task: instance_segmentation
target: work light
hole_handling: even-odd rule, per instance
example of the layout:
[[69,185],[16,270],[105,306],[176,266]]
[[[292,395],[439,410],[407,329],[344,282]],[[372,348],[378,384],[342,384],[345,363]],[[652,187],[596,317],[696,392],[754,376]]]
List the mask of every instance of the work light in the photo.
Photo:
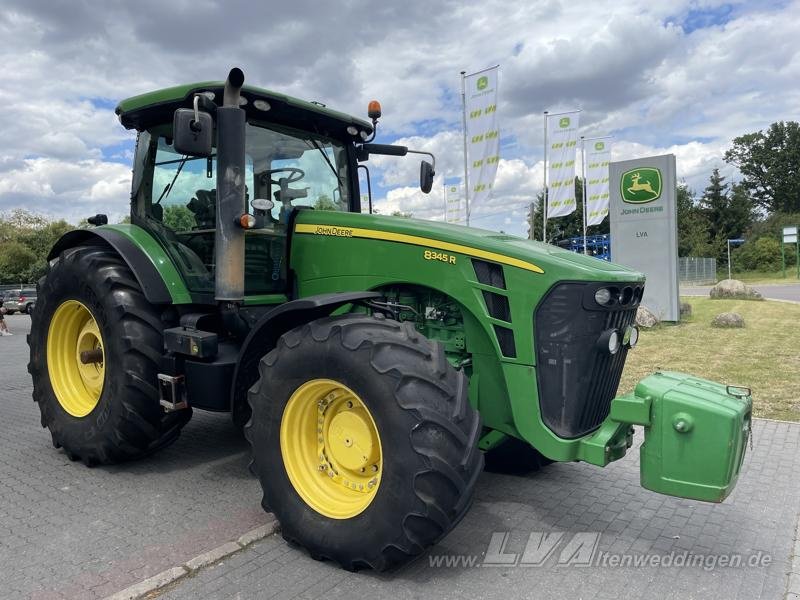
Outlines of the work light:
[[633,325],[627,327],[623,336],[623,345],[627,345],[631,348],[635,347],[638,341],[639,333],[638,328]]
[[595,301],[599,304],[603,306],[608,305],[612,299],[612,295],[611,291],[607,288],[599,288],[595,293]]
[[619,331],[615,329],[610,329],[603,332],[598,340],[597,344],[600,349],[608,352],[613,355],[619,351],[622,346]]

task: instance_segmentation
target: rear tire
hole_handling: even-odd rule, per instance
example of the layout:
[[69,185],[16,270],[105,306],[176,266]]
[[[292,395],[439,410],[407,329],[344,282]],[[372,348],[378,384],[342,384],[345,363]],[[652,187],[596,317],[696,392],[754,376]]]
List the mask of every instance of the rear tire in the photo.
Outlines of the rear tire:
[[[55,447],[62,447],[70,459],[80,459],[88,466],[113,463],[136,458],[160,448],[177,438],[181,427],[191,418],[191,409],[166,414],[159,404],[157,376],[160,357],[163,351],[163,327],[159,309],[148,302],[128,265],[112,250],[99,246],[82,246],[65,250],[38,286],[38,305],[32,316],[29,371],[33,380],[33,398],[40,408],[42,425],[50,430]],[[69,326],[69,311],[73,308],[96,325],[96,338],[102,348],[103,360],[98,363],[99,377],[95,393],[77,376],[68,361],[72,330]],[[52,334],[53,349],[54,365],[48,365],[48,341]],[[56,313],[68,314],[64,322]],[[50,328],[55,315],[57,326]],[[82,336],[87,329],[85,324],[80,331]]]
[[[417,333],[413,326],[376,316],[346,315],[321,319],[289,331],[260,362],[260,378],[248,393],[253,416],[244,430],[253,450],[252,470],[259,478],[264,492],[263,507],[277,515],[285,540],[304,547],[314,559],[331,559],[350,571],[365,567],[381,570],[403,563],[446,535],[462,518],[470,506],[475,484],[484,462],[477,445],[481,429],[479,415],[468,404],[466,377],[447,362],[442,347]],[[376,473],[376,487],[365,491],[370,499],[363,501],[347,488],[348,481],[358,481],[358,469],[327,472],[329,466],[314,463],[317,457],[337,456],[334,426],[322,425],[329,404],[340,400],[331,389],[346,390],[354,401],[345,404],[368,415],[376,433],[372,443],[354,437],[355,448],[371,456],[364,466]],[[298,408],[298,397],[323,382],[322,396],[309,396],[310,422],[296,421],[309,426],[289,429],[281,426]],[[344,492],[334,487],[331,496],[311,494],[317,508],[309,504],[307,489],[292,482],[304,476],[312,488],[329,477],[334,483],[344,475]],[[295,465],[301,452],[291,452],[303,435],[311,435],[308,468],[298,475]],[[326,438],[318,450],[315,443],[324,430]],[[319,484],[326,490],[334,484]]]

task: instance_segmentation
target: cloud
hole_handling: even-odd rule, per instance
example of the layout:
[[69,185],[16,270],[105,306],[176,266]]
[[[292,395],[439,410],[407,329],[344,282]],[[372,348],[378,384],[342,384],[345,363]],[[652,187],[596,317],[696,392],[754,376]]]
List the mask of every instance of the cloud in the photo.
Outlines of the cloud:
[[613,3],[553,0],[520,4],[489,0],[477,4],[412,0],[399,4],[355,0],[345,3],[291,2],[277,11],[267,4],[192,0],[91,3],[54,3],[47,0],[6,0],[0,18],[0,60],[4,66],[0,118],[0,211],[23,205],[75,220],[97,212],[126,212],[129,181],[128,161],[135,135],[120,128],[112,109],[121,98],[183,82],[223,78],[232,64],[242,66],[249,82],[364,116],[367,101],[377,97],[385,108],[377,142],[396,142],[437,155],[437,180],[430,196],[417,191],[419,155],[370,159],[377,204],[432,218],[441,218],[443,180],[452,181],[462,172],[460,72],[500,64],[501,159],[492,201],[473,210],[476,225],[524,232],[520,212],[541,188],[542,110],[581,107],[584,135],[615,135],[615,159],[673,151],[678,158],[678,174],[700,191],[712,166],[722,166],[729,177],[738,175],[720,159],[735,136],[766,127],[775,120],[795,118],[800,99],[800,47],[795,43],[800,1],[768,3],[680,0],[643,3],[638,0],[618,0]]
[[29,158],[0,176],[0,206],[7,208],[24,208],[37,213],[54,215],[65,218],[74,223],[98,212],[106,213],[112,222],[119,219],[129,212],[130,188],[130,168],[117,163],[110,163],[92,159],[69,162],[55,158]]

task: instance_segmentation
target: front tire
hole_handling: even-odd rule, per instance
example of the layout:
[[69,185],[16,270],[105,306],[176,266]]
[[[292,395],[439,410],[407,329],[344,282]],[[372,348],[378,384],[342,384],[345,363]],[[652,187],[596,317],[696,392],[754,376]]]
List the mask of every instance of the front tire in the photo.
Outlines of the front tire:
[[466,513],[484,460],[477,444],[481,429],[479,415],[468,404],[466,377],[447,363],[442,347],[418,334],[410,323],[403,324],[377,316],[346,315],[321,319],[288,332],[260,362],[260,379],[248,393],[253,415],[245,430],[253,451],[252,469],[259,478],[264,492],[263,506],[278,517],[284,538],[307,549],[313,558],[334,560],[349,571],[367,566],[380,571],[406,561],[446,535]]
[[[147,301],[135,277],[121,257],[111,250],[101,246],[85,246],[65,250],[38,286],[38,305],[32,316],[29,371],[33,380],[33,397],[40,409],[42,426],[49,429],[55,447],[62,447],[69,458],[82,460],[87,466],[113,463],[135,458],[161,447],[174,440],[191,415],[190,409],[167,414],[160,406],[157,385],[158,366],[163,344],[160,310]],[[83,363],[82,352],[92,357],[90,362]]]

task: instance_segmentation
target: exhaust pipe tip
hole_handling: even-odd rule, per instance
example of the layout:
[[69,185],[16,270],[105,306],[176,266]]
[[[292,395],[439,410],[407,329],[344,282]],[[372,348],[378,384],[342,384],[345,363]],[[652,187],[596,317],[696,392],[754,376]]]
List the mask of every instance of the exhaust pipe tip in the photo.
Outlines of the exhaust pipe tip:
[[243,85],[244,81],[244,74],[242,70],[237,67],[235,67],[230,70],[227,80],[234,88],[239,88]]
[[223,97],[223,106],[239,108],[240,91],[244,81],[244,74],[242,70],[236,67],[231,69],[225,82]]

